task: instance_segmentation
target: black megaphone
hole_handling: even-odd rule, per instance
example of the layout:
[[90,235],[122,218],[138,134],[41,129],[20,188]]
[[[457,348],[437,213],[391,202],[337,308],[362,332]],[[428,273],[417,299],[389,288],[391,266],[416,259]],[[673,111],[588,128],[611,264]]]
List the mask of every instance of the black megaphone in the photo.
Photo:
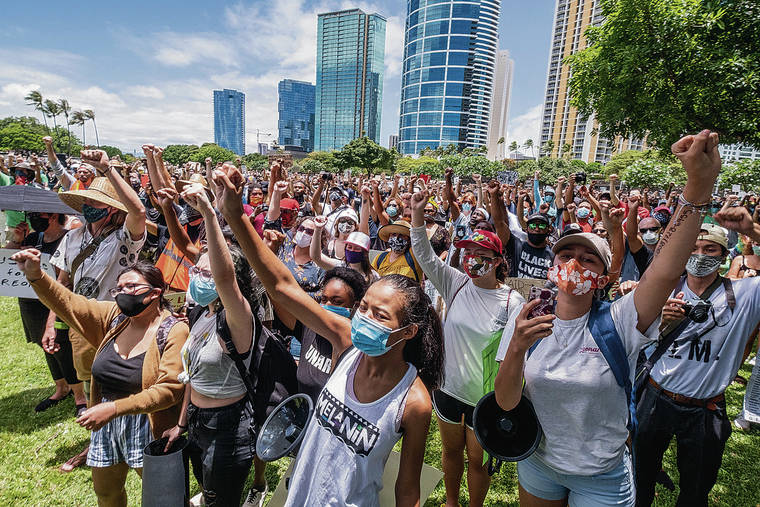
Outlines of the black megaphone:
[[543,436],[543,432],[531,402],[524,395],[515,408],[509,411],[504,411],[497,403],[493,390],[481,398],[474,410],[473,417],[473,423],[475,436],[485,451],[489,454],[488,467],[488,472],[490,476],[498,472],[502,462],[514,462],[522,460],[530,456],[537,448]]
[[286,455],[295,456],[302,440],[313,413],[313,404],[311,398],[307,395],[299,393],[291,396],[282,401],[269,415],[259,431],[256,443],[256,453],[258,458],[266,462],[275,461]]

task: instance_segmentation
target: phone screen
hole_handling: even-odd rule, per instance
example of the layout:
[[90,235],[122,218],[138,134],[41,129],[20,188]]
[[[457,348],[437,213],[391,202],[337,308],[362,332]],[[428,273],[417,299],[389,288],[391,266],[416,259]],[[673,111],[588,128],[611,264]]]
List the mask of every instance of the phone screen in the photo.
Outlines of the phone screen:
[[540,316],[554,314],[555,306],[555,292],[549,289],[538,287],[531,287],[529,294],[529,301],[536,299],[540,299],[542,302],[532,309],[527,318],[532,318]]

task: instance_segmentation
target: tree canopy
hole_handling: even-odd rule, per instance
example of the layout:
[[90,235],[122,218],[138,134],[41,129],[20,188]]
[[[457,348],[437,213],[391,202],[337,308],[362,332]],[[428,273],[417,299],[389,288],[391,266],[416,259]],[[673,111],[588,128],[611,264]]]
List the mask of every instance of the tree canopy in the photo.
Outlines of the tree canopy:
[[193,160],[193,157],[199,148],[197,145],[168,145],[164,150],[163,155],[163,159],[170,164],[180,165]]
[[335,157],[338,168],[345,169],[357,168],[365,170],[370,176],[375,170],[384,171],[390,170],[393,158],[390,151],[380,146],[366,136],[363,136],[353,140],[345,146],[340,151],[335,153]]
[[213,143],[204,143],[200,148],[191,155],[190,161],[203,163],[207,157],[211,158],[213,163],[215,164],[219,162],[234,161],[238,156],[232,151],[221,147]]

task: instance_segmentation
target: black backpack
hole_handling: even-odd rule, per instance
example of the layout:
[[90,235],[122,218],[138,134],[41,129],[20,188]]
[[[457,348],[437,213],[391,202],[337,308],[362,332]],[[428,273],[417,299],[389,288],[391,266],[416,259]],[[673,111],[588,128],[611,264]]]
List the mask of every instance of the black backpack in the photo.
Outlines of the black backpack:
[[[253,342],[250,351],[252,355],[249,369],[245,366],[244,359],[247,355],[239,355],[231,338],[224,309],[221,309],[216,316],[216,331],[224,342],[246,386],[248,398],[253,408],[253,431],[257,431],[263,424],[273,409],[289,396],[298,392],[298,385],[296,375],[297,366],[286,344],[276,335],[262,325],[257,315],[253,312],[254,328]],[[204,311],[204,307],[196,306],[187,313],[191,327]]]

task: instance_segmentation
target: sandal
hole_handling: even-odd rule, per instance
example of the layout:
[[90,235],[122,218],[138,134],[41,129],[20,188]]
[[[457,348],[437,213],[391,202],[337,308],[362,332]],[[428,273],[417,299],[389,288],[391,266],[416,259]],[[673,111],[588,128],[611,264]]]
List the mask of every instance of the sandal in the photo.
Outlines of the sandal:
[[63,473],[67,473],[82,465],[86,463],[87,456],[89,449],[89,444],[83,451],[71,458],[61,465],[59,471]]
[[43,400],[37,404],[34,410],[36,412],[42,412],[56,405],[61,401],[65,399],[71,395],[71,391],[70,391],[61,398],[57,399],[50,398],[50,397]]

